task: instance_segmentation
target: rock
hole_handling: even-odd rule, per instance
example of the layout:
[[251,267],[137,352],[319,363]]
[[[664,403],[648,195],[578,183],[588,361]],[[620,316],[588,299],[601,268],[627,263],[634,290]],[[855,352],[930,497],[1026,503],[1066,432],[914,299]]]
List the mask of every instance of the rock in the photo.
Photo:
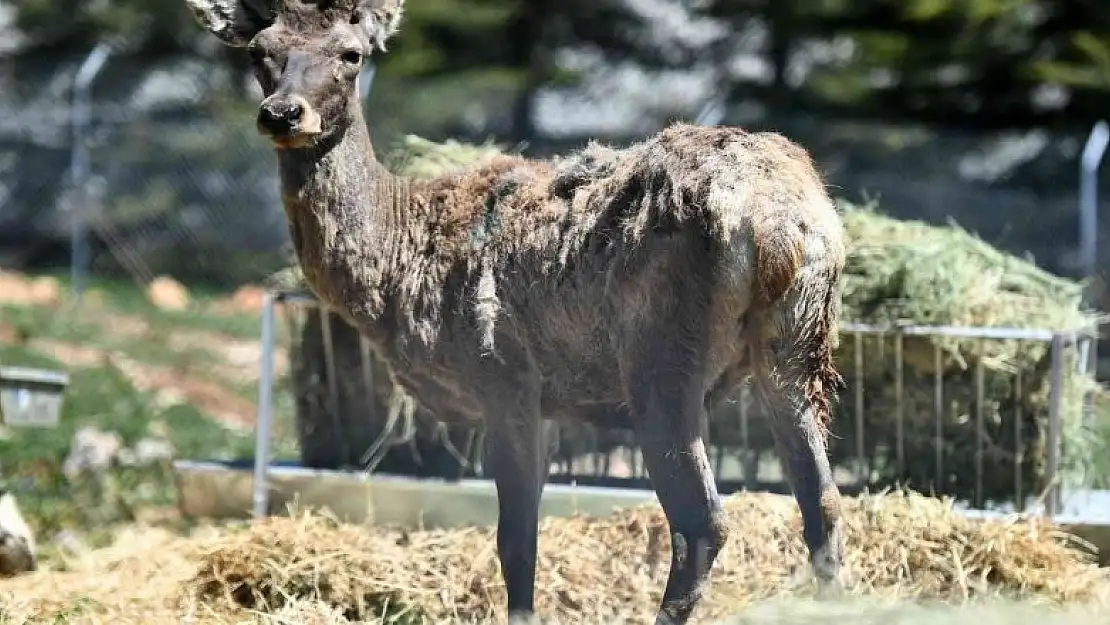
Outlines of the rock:
[[182,311],[188,308],[190,299],[187,289],[177,281],[167,276],[158,276],[146,287],[146,294],[148,299],[153,305],[162,310],[173,311]]
[[103,432],[92,426],[84,426],[75,433],[68,456],[63,463],[63,473],[71,480],[75,479],[83,473],[88,472],[98,473],[107,470],[118,457],[119,453],[122,449],[122,440],[119,435],[113,432]]
[[33,278],[17,273],[0,271],[0,303],[23,306],[56,306],[61,300],[61,286],[57,279],[50,276]]
[[147,427],[151,434],[139,440],[130,448],[124,446],[121,438],[117,433],[101,431],[92,426],[82,427],[75,433],[69,454],[63,464],[63,473],[71,480],[85,473],[102,473],[114,466],[148,466],[173,458],[175,450],[168,438],[168,430],[164,423],[154,422]]
[[37,561],[34,534],[22,515],[14,494],[10,492],[0,492],[0,576],[9,577],[30,571],[37,569]]
[[248,313],[255,313],[261,311],[265,294],[265,292],[262,288],[252,285],[244,285],[235,291],[231,299],[231,304],[233,309],[238,312]]
[[148,437],[138,441],[133,448],[124,451],[128,452],[133,463],[139,466],[145,466],[155,464],[162,461],[172,459],[174,453],[174,449],[172,445],[168,440]]

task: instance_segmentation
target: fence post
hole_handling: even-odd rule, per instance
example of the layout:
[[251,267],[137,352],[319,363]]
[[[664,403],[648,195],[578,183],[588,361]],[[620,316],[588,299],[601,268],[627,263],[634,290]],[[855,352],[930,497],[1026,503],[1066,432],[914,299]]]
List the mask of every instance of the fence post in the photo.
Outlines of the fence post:
[[1050,346],[1050,362],[1049,419],[1046,474],[1047,490],[1045,501],[1045,514],[1050,518],[1058,514],[1061,504],[1061,488],[1059,482],[1059,474],[1061,450],[1061,418],[1063,395],[1063,360],[1064,334],[1057,332],[1053,334]]
[[905,448],[905,430],[904,426],[905,412],[904,361],[904,335],[901,325],[895,331],[894,339],[895,379],[896,410],[895,414],[896,444],[896,460],[897,474],[900,481],[905,480],[906,461]]
[[275,296],[270,292],[265,292],[261,320],[261,356],[259,386],[258,411],[256,423],[256,434],[252,491],[253,517],[258,519],[268,515],[268,464],[272,409],[274,329]]
[[88,180],[90,172],[86,132],[91,120],[89,93],[92,84],[111,54],[113,46],[106,42],[100,42],[89,53],[79,68],[74,79],[71,107],[72,140],[70,172],[73,194],[69,209],[70,213],[71,293],[78,299],[83,295],[90,254],[87,245],[87,228]]
[[1080,262],[1086,277],[1092,280],[1095,276],[1097,261],[1098,207],[1097,199],[1098,189],[1097,174],[1110,139],[1110,128],[1106,121],[1099,121],[1093,126],[1081,156],[1080,189],[1080,246],[1079,250]]
[[[1081,156],[1080,189],[1080,237],[1079,256],[1087,283],[1085,288],[1086,304],[1091,307],[1095,307],[1099,280],[1097,272],[1098,260],[1097,246],[1098,230],[1098,172],[1110,139],[1110,127],[1105,120],[1101,120],[1093,126]],[[1097,328],[1088,353],[1088,365],[1091,373],[1097,380],[1098,372],[1098,345],[1099,335]],[[1089,394],[1084,400],[1084,413],[1089,414],[1093,413],[1093,394]]]

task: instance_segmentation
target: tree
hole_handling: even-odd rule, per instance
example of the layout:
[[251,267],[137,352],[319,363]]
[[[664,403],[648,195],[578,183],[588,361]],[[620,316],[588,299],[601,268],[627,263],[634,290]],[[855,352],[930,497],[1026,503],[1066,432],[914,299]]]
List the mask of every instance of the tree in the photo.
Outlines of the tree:
[[[769,102],[800,104],[824,115],[911,119],[983,127],[1026,127],[1031,125],[1088,123],[1110,106],[1110,4],[1085,0],[826,0],[802,3],[796,0],[712,0],[703,11],[737,26],[747,20],[760,20],[767,25],[768,39],[764,52],[772,67],[774,77],[769,85],[747,82],[733,85],[734,95],[752,95]],[[809,54],[812,65],[804,81],[796,85],[787,84],[788,67],[798,56]],[[814,58],[819,46],[847,49],[850,53]]]

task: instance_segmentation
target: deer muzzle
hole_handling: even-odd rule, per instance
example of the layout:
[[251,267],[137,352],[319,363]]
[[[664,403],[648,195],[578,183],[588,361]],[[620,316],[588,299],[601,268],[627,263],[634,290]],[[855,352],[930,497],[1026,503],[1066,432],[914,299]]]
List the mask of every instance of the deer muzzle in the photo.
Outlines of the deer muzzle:
[[321,132],[321,120],[319,115],[304,98],[293,95],[274,95],[264,100],[260,106],[257,121],[257,126],[260,133],[269,137],[279,147],[299,147],[308,143]]

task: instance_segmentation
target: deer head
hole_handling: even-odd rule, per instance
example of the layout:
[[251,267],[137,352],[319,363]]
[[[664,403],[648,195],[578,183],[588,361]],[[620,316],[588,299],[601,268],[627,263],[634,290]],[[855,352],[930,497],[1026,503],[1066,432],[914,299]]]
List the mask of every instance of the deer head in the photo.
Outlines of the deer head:
[[311,145],[336,132],[352,121],[351,107],[358,104],[357,79],[365,58],[377,50],[384,51],[386,42],[399,26],[404,0],[184,0],[202,25],[226,45],[248,48],[256,78],[265,95],[258,112],[257,125],[260,133],[270,138],[278,148],[298,148]]

